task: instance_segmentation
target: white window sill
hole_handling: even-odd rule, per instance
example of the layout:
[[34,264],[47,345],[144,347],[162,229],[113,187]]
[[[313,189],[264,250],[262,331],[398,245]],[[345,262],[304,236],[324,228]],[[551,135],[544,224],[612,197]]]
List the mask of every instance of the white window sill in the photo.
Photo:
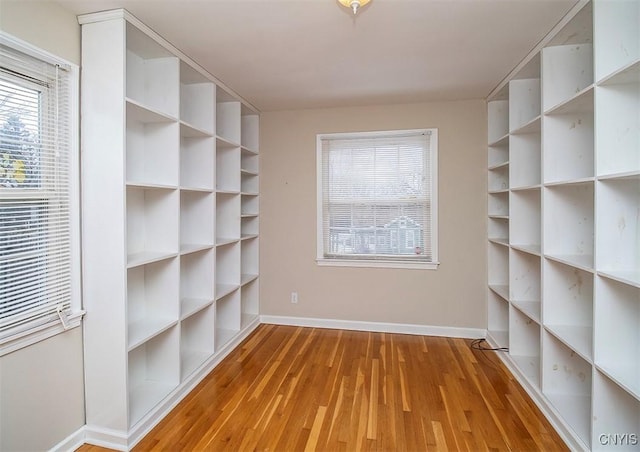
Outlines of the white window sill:
[[69,330],[79,327],[82,323],[82,318],[85,312],[84,310],[68,315],[66,328],[59,319],[52,320],[37,326],[6,337],[0,340],[0,357],[16,351]]
[[430,270],[437,270],[439,263],[427,262],[392,261],[376,260],[365,260],[355,259],[351,260],[347,259],[335,259],[320,258],[316,259],[318,266],[356,267],[377,268],[409,269]]

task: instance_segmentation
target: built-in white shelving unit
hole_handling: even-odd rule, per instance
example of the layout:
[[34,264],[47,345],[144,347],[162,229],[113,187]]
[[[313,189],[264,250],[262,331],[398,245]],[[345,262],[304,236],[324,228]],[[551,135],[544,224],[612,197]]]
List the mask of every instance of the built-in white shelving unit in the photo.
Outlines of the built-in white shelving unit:
[[640,200],[640,2],[621,0],[580,1],[544,40],[536,47],[488,97],[488,339],[493,345],[510,348],[502,357],[573,450],[610,450],[615,439],[616,450],[637,450],[640,431]]
[[82,65],[83,264],[84,300],[87,313],[84,325],[87,442],[119,449],[130,449],[229,352],[259,324],[259,279],[258,256],[259,232],[259,112],[126,11],[118,10],[81,16],[83,46]]

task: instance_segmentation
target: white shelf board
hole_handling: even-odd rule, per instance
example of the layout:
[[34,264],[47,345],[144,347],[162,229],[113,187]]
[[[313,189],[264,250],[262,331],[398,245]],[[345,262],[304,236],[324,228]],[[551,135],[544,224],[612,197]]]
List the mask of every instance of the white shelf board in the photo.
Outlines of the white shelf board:
[[253,176],[257,176],[260,174],[256,171],[253,171],[241,168],[240,172],[242,173],[240,174]]
[[127,111],[126,109],[127,118],[144,123],[177,122],[178,119],[165,113],[151,107],[145,105],[135,100],[128,98],[126,98]]
[[591,362],[593,358],[592,348],[593,332],[593,328],[584,326],[560,325],[545,325],[548,331],[558,339],[577,353],[583,358],[589,362]]
[[511,358],[515,363],[519,369],[531,382],[535,387],[540,388],[540,358],[537,356],[530,356],[510,355]]
[[205,351],[200,350],[186,349],[182,349],[181,352],[181,380],[183,380],[191,374],[203,364],[212,354]]
[[216,330],[215,338],[216,350],[220,350],[225,345],[232,340],[234,336],[238,333],[238,330],[234,330],[221,328],[216,327],[215,332]]
[[220,247],[238,242],[241,239],[237,237],[217,237],[216,240],[216,246]]
[[522,192],[540,190],[542,185],[538,184],[533,184],[535,185],[525,185],[515,186],[511,187],[511,191],[514,192]]
[[214,300],[205,298],[181,298],[181,320],[183,320],[207,307],[213,304]]
[[498,295],[505,300],[508,301],[509,297],[509,286],[507,285],[489,285],[489,288]]
[[640,269],[638,270],[627,270],[629,271],[615,270],[612,271],[608,270],[602,270],[596,271],[598,275],[626,284],[636,287],[640,288]]
[[637,367],[629,366],[624,362],[618,362],[614,365],[610,365],[606,363],[600,363],[596,362],[595,364],[598,369],[610,379],[632,396],[640,402],[640,371]]
[[585,450],[590,450],[589,444],[590,432],[591,406],[591,397],[587,395],[583,395],[566,393],[556,393],[545,391],[544,393],[556,409],[566,421],[567,424],[574,430],[577,435],[583,442],[585,446]]
[[216,146],[218,149],[239,148],[240,144],[231,140],[229,140],[223,137],[216,135]]
[[511,244],[511,247],[515,250],[521,251],[526,253],[540,257],[541,255],[541,246],[536,244]]
[[238,195],[240,194],[240,190],[235,189],[231,189],[219,188],[217,187],[215,191],[217,194],[222,195]]
[[539,115],[537,116],[518,128],[513,130],[511,133],[513,135],[533,133],[540,132],[541,130],[541,116]]
[[207,131],[189,123],[181,119],[180,124],[180,135],[184,137],[195,138],[201,138],[212,137],[213,135],[211,132]]
[[250,240],[258,237],[260,235],[256,234],[241,234],[241,240]]
[[594,272],[593,265],[593,255],[565,255],[545,254],[546,258],[563,264],[578,268],[587,272],[592,273]]
[[545,113],[545,115],[559,115],[584,112],[593,111],[594,107],[594,89],[593,85],[589,85],[569,99],[549,109]]
[[130,389],[129,405],[130,417],[129,416],[131,426],[135,425],[138,421],[174,389],[177,385],[156,381],[147,380],[143,383],[140,383]]
[[591,184],[595,181],[595,177],[587,177],[575,179],[565,180],[546,182],[544,184],[545,187],[568,186],[580,185]]
[[131,268],[148,264],[161,261],[166,259],[170,259],[176,257],[177,253],[173,252],[161,251],[145,251],[143,252],[135,253],[127,255],[127,268]]
[[218,300],[228,295],[239,288],[241,286],[237,284],[216,284],[216,300]]
[[604,86],[608,86],[620,84],[634,83],[638,83],[640,79],[640,60],[635,62],[631,63],[615,72],[607,76],[600,81],[597,85]]
[[496,140],[492,142],[488,143],[488,146],[493,147],[495,147],[507,144],[508,143],[509,135],[507,132],[506,134],[502,136]]
[[[508,239],[504,238],[489,238],[489,242],[504,246],[508,246],[509,244],[509,243]],[[492,217],[490,218],[494,218],[496,217]]]
[[627,172],[616,173],[610,174],[598,175],[596,179],[605,181],[610,180],[636,180],[640,179],[640,171],[629,171]]
[[508,220],[509,218],[509,216],[503,215],[489,215],[488,217],[493,219],[497,219]]
[[539,324],[541,323],[541,301],[520,301],[512,300],[511,304],[525,315],[531,319],[535,322]]
[[203,193],[214,193],[213,187],[209,186],[195,186],[181,185],[180,188],[181,192]]
[[488,194],[498,194],[509,193],[509,189],[507,188],[505,189],[494,190],[490,190],[489,189]]
[[246,146],[247,145],[243,145],[242,144],[241,149],[243,153],[247,153],[253,155],[259,155],[259,153],[257,149],[252,149]]
[[[489,148],[488,157],[488,170],[490,171],[498,169],[502,167],[508,167],[510,163],[508,159],[508,149],[495,148],[493,151],[492,148]],[[502,150],[502,154],[498,153]]]
[[250,218],[257,217],[260,215],[257,213],[243,213],[242,215],[241,213],[241,218]]
[[181,244],[180,247],[180,251],[181,255],[184,255],[206,250],[213,248],[214,244]]
[[128,350],[132,350],[177,324],[177,320],[175,319],[158,317],[159,318],[151,318],[147,317],[143,320],[133,322],[128,325]]
[[241,277],[241,286],[243,286],[257,279],[258,278],[258,274],[242,274]]
[[162,184],[152,183],[148,183],[136,181],[127,181],[126,186],[131,188],[148,189],[158,189],[171,190],[175,190],[179,187],[176,185]]
[[501,162],[494,165],[489,166],[488,169],[490,171],[499,169],[504,168],[509,166],[509,161],[507,160],[508,161]]

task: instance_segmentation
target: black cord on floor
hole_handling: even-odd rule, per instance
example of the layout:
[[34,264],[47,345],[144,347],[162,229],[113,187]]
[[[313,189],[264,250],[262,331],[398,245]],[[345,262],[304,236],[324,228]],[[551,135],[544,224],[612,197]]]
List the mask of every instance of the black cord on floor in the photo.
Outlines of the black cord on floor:
[[508,347],[498,347],[496,348],[485,346],[487,343],[485,338],[479,338],[481,339],[476,339],[471,342],[470,347],[471,349],[483,351],[496,351],[507,352],[509,351]]

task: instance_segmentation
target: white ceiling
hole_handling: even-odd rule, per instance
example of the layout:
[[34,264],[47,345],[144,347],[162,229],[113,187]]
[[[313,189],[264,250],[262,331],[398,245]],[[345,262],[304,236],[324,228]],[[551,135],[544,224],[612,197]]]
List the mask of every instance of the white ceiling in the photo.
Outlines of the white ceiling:
[[335,0],[57,0],[65,7],[77,14],[124,7],[260,110],[276,110],[484,98],[575,4],[577,0],[373,0],[354,17]]

